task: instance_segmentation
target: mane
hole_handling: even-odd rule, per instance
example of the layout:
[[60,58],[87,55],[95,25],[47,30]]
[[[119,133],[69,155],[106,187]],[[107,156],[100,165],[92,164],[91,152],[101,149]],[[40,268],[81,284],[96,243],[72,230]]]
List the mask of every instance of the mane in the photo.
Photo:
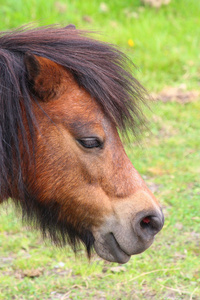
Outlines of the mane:
[[[28,153],[30,159],[34,159],[34,127],[37,126],[32,110],[32,97],[30,88],[28,82],[24,60],[24,56],[27,52],[47,58],[64,67],[71,72],[80,86],[85,88],[89,93],[102,107],[106,115],[115,123],[117,128],[123,131],[130,130],[136,135],[142,118],[142,113],[140,109],[140,104],[145,98],[145,90],[132,75],[132,69],[133,65],[127,57],[113,45],[98,41],[88,36],[88,32],[76,30],[73,26],[69,26],[62,28],[55,26],[47,26],[49,27],[31,28],[22,28],[9,32],[4,32],[0,33],[0,199],[15,198],[16,190],[20,196],[21,204],[29,218],[33,219],[32,207],[44,233],[47,229],[54,240],[59,241],[61,236],[64,244],[65,243],[64,232],[68,233],[74,229],[65,228],[61,223],[58,236],[56,236],[56,231],[51,220],[54,216],[49,216],[49,222],[44,223],[42,219],[42,214],[43,208],[37,206],[36,201],[27,192],[22,176],[21,164],[23,159],[21,155],[20,147],[22,147],[24,153]],[[27,134],[23,120],[25,115],[28,126],[28,130],[32,139],[31,147],[27,140]],[[76,244],[72,238],[71,244]],[[22,146],[19,140],[20,136],[22,141]],[[24,111],[22,111],[22,101]],[[69,234],[70,239],[73,234]]]

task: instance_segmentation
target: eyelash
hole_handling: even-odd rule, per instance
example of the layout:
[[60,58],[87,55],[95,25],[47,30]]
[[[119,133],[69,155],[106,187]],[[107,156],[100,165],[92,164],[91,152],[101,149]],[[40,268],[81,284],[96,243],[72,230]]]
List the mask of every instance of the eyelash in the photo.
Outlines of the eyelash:
[[86,138],[78,139],[77,142],[78,140],[79,144],[85,148],[89,149],[96,148],[102,148],[103,146],[103,144],[98,138],[94,137],[88,137]]

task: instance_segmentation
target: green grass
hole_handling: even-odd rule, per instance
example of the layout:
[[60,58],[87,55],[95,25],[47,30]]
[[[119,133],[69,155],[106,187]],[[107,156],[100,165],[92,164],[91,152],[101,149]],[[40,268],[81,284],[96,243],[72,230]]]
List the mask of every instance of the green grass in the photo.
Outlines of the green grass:
[[[60,23],[64,25],[71,23],[77,24],[77,28],[95,30],[104,34],[100,38],[112,43],[117,44],[130,55],[138,67],[140,71],[138,75],[144,84],[149,89],[159,90],[166,85],[175,85],[184,83],[190,88],[196,87],[199,83],[200,61],[200,55],[199,51],[200,45],[200,5],[199,1],[193,0],[173,0],[170,5],[162,8],[158,11],[154,9],[150,8],[141,7],[139,0],[114,1],[112,0],[106,1],[107,11],[101,11],[102,1],[86,1],[78,0],[74,1],[36,0],[25,1],[21,0],[0,0],[0,16],[1,20],[0,29],[4,30],[8,29],[32,22],[38,25],[43,25],[55,23]],[[129,47],[128,43],[128,39],[132,39],[135,45],[134,47]]]
[[[139,171],[162,204],[165,216],[165,225],[162,231],[157,237],[152,247],[142,254],[133,257],[126,265],[120,266],[116,264],[104,262],[95,255],[89,264],[85,256],[84,250],[79,251],[76,258],[69,248],[57,249],[48,242],[43,243],[40,233],[21,225],[20,218],[10,205],[1,205],[0,230],[0,299],[135,299],[199,299],[200,272],[199,263],[200,218],[199,213],[200,183],[200,102],[197,100],[186,104],[174,102],[163,103],[159,101],[152,106],[150,131],[145,131],[139,146],[133,139],[126,146],[126,150],[135,167]],[[200,2],[195,0],[172,0],[170,5],[159,10],[140,6],[139,1],[106,1],[108,11],[101,11],[101,1],[37,1],[18,1],[14,0],[6,1],[0,0],[0,30],[10,29],[33,21],[40,25],[55,23],[67,24],[72,23],[83,29],[93,29],[103,32],[100,38],[120,46],[134,61],[140,70],[136,74],[150,91],[160,91],[166,86],[178,86],[183,83],[190,89],[199,89],[200,61]],[[134,48],[128,45],[129,38],[135,42]]]

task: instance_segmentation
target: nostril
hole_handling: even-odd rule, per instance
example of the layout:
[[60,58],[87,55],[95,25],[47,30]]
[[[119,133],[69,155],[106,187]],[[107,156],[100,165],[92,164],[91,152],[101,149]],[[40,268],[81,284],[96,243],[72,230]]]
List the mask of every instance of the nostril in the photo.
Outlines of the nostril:
[[151,221],[151,217],[149,216],[150,217],[146,217],[143,219],[142,220],[140,224],[142,227],[150,226],[149,225],[149,224]]
[[160,218],[160,216],[151,215],[147,215],[141,219],[141,217],[135,229],[138,235],[139,236],[145,238],[149,237],[153,237],[155,235],[162,229],[163,225],[163,218]]

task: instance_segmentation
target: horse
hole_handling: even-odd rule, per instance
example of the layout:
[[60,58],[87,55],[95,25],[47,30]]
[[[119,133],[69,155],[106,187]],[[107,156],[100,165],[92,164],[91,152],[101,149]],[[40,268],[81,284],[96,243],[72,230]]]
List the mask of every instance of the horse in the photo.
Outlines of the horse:
[[65,27],[51,25],[37,28],[30,26],[0,33],[0,203],[11,198],[17,208],[21,208],[23,220],[40,230],[44,238],[48,238],[58,246],[70,245],[75,252],[83,244],[90,259],[93,248],[103,260],[121,263],[127,263],[131,256],[143,252],[152,244],[155,236],[163,227],[164,219],[160,205],[126,155],[120,136],[131,132],[136,135],[143,119],[143,113],[140,104],[146,101],[145,89],[132,75],[132,62],[123,52],[113,45],[99,41],[87,32],[76,29],[72,24]]

